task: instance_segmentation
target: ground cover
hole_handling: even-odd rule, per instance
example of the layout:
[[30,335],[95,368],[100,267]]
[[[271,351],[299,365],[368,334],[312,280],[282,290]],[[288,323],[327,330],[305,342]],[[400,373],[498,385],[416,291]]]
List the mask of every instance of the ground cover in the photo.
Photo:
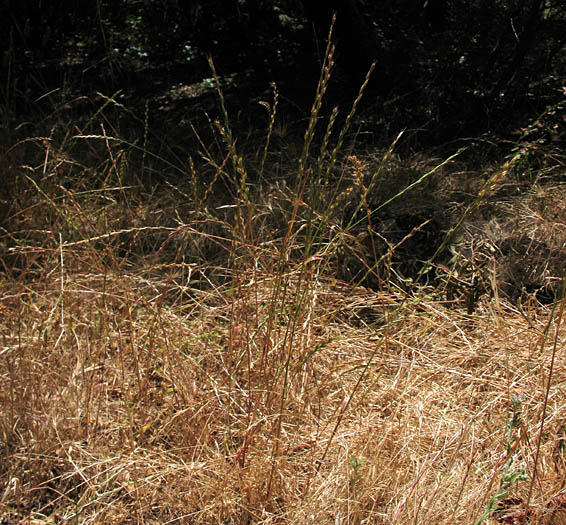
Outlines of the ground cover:
[[[146,128],[138,143],[123,136],[111,110],[128,112],[115,97],[98,98],[99,108],[83,122],[50,127],[50,132],[3,138],[2,168],[8,177],[2,187],[1,278],[0,523],[430,523],[566,523],[566,417],[563,290],[566,207],[563,154],[552,139],[538,139],[530,127],[495,161],[467,150],[399,153],[400,136],[387,148],[355,147],[354,107],[333,134],[334,112],[322,119],[322,102],[331,70],[325,67],[302,141],[296,144],[278,127],[277,92],[261,103],[267,111],[266,127],[255,149],[245,149],[233,132],[221,88],[217,92],[220,116],[204,134],[194,129],[199,152],[167,156],[152,149],[148,117],[138,119]],[[545,115],[533,129],[552,129],[552,107]]]

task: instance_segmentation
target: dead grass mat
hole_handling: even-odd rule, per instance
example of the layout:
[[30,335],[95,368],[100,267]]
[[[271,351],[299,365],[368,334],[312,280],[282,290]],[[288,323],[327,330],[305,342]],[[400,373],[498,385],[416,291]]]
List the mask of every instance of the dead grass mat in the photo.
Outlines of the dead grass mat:
[[[0,523],[131,523],[439,523],[474,523],[494,503],[485,523],[563,523],[566,507],[564,487],[566,427],[564,331],[550,307],[522,311],[486,299],[472,317],[423,297],[411,306],[396,295],[385,296],[335,283],[313,280],[300,312],[280,302],[276,313],[269,309],[274,295],[273,280],[264,275],[247,285],[206,292],[181,305],[170,282],[154,283],[144,275],[69,273],[26,284],[3,282],[1,290],[1,450]],[[532,479],[553,347],[556,353],[529,514],[524,511]],[[359,305],[375,310],[380,323],[368,324],[352,317]],[[293,290],[285,297],[295,306]]]

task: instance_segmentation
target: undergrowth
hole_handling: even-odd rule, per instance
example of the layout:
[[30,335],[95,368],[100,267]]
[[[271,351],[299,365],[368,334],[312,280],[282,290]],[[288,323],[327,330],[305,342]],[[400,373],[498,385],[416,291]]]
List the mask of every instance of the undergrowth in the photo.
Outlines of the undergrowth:
[[[402,158],[396,151],[399,136],[385,151],[358,150],[351,144],[353,118],[366,83],[350,109],[340,116],[338,107],[324,115],[323,100],[331,78],[334,48],[329,44],[304,137],[293,164],[283,161],[285,145],[274,139],[278,116],[278,92],[262,103],[268,113],[264,142],[253,151],[241,151],[214,66],[221,117],[210,122],[209,143],[194,129],[199,148],[183,157],[152,152],[149,117],[132,115],[114,96],[102,97],[98,109],[83,123],[55,125],[45,134],[16,138],[3,144],[2,169],[1,284],[0,523],[430,523],[560,523],[566,514],[564,368],[561,284],[566,202],[559,163],[546,162],[518,196],[527,166],[524,147],[481,172],[467,170],[460,151],[442,158],[419,155]],[[139,141],[121,136],[111,112],[122,112],[142,125]],[[542,301],[539,289],[548,289],[548,301]],[[513,274],[513,262],[524,268]]]

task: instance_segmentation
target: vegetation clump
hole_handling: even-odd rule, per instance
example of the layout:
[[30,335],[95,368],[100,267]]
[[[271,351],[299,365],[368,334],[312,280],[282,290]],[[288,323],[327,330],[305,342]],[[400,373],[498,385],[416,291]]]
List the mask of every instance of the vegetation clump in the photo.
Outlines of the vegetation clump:
[[[566,414],[563,404],[566,211],[563,98],[521,115],[521,125],[443,140],[454,124],[476,127],[462,112],[447,120],[426,138],[409,126],[399,133],[395,117],[368,137],[370,107],[393,108],[393,100],[374,86],[381,67],[390,79],[426,69],[411,82],[448,86],[432,70],[433,58],[400,65],[374,48],[377,61],[359,77],[343,63],[349,44],[340,38],[347,24],[363,21],[369,46],[371,8],[363,2],[332,2],[337,16],[284,2],[240,2],[222,12],[187,10],[176,4],[123,2],[121,8],[100,2],[78,31],[64,27],[72,8],[47,37],[78,63],[100,52],[98,92],[72,77],[40,98],[19,91],[22,57],[30,57],[16,44],[25,31],[12,34],[2,115],[0,204],[0,523],[431,523],[562,523],[566,518]],[[283,84],[273,83],[243,103],[236,95],[247,83],[243,69],[225,75],[228,50],[217,42],[220,61],[199,56],[208,44],[200,20],[229,31],[238,20],[253,30],[255,17],[267,10],[273,36],[258,30],[254,35],[274,53],[273,45],[314,27],[323,46],[320,73],[307,114]],[[180,28],[170,26],[171,49],[183,50],[208,76],[173,85],[167,79],[144,95],[127,85],[140,67],[154,64],[169,51],[146,26],[150,13],[170,20],[168,9],[195,27],[194,40],[185,40]],[[464,58],[452,64],[463,74],[479,67],[485,37],[506,68],[476,98],[483,101],[514,86],[512,72],[527,66],[541,50],[530,46],[521,58],[503,34],[498,43],[487,29],[457,49]],[[411,28],[433,31],[445,45],[458,19],[458,2],[425,2],[397,27],[407,37]],[[383,13],[379,35],[403,56],[433,45],[414,36],[403,45],[394,41],[396,7]],[[515,11],[518,42],[532,31],[525,6],[545,8],[539,28],[560,19],[553,2],[530,2]],[[415,122],[438,109],[430,98],[414,100]],[[87,32],[94,19],[114,47]],[[507,8],[495,1],[492,12],[505,19]],[[240,51],[253,65],[261,52]],[[553,60],[557,36],[545,40]],[[465,13],[482,18],[488,15],[470,7]],[[326,22],[331,31],[325,41],[319,33]],[[359,79],[354,95],[344,85]],[[475,89],[472,82],[452,89]]]

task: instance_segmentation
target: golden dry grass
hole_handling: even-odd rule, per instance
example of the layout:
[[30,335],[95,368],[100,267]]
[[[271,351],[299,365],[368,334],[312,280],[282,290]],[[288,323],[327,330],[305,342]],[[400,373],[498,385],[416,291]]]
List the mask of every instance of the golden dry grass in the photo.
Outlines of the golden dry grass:
[[[203,166],[190,159],[169,182],[143,185],[134,170],[150,172],[172,165],[114,137],[81,133],[71,138],[30,138],[7,148],[2,160],[14,183],[5,187],[0,238],[0,523],[281,524],[566,524],[566,332],[562,320],[563,298],[543,307],[533,292],[528,301],[507,302],[498,291],[507,274],[498,267],[497,242],[512,243],[505,256],[522,265],[512,248],[525,240],[512,234],[476,244],[493,248],[483,259],[471,250],[460,264],[471,276],[439,264],[434,270],[448,273],[424,286],[394,278],[393,253],[430,221],[422,220],[388,240],[390,218],[373,213],[394,201],[404,213],[432,197],[448,219],[441,248],[449,249],[450,234],[498,219],[542,240],[545,250],[528,250],[529,271],[516,273],[514,285],[551,283],[555,292],[561,279],[565,225],[563,198],[553,201],[564,186],[531,184],[531,193],[517,195],[518,181],[511,176],[520,156],[481,172],[456,171],[447,161],[417,163],[398,181],[400,159],[393,155],[395,143],[376,160],[361,153],[340,161],[342,146],[355,109],[347,116],[334,147],[329,146],[334,113],[322,138],[319,158],[312,158],[315,129],[331,68],[330,48],[299,158],[291,167],[266,158],[275,115],[276,92],[265,147],[257,159],[259,177],[251,184],[244,159],[237,150],[222,97],[223,124],[215,122],[216,144],[209,149],[201,140]],[[432,175],[443,171],[444,191],[433,185]],[[376,291],[354,284],[364,273]]]
[[[471,317],[424,296],[410,301],[401,294],[378,293],[317,277],[313,270],[301,283],[298,271],[287,274],[287,293],[276,298],[276,313],[270,313],[278,276],[248,270],[233,273],[228,285],[201,292],[190,290],[191,300],[179,301],[179,266],[159,280],[145,272],[94,271],[84,250],[77,247],[54,252],[51,271],[34,280],[4,280],[0,291],[2,348],[0,363],[1,391],[2,486],[0,513],[3,523],[431,523],[475,523],[499,489],[503,474],[524,471],[532,480],[552,351],[557,349],[530,508],[532,523],[562,523],[566,514],[566,480],[565,330],[552,308],[525,304],[523,314],[501,301],[485,300]],[[531,482],[519,481],[511,486],[499,514],[491,515],[484,523],[527,523],[523,510]],[[514,400],[520,399],[521,422],[508,433]],[[299,306],[296,299],[305,288],[308,293]]]

